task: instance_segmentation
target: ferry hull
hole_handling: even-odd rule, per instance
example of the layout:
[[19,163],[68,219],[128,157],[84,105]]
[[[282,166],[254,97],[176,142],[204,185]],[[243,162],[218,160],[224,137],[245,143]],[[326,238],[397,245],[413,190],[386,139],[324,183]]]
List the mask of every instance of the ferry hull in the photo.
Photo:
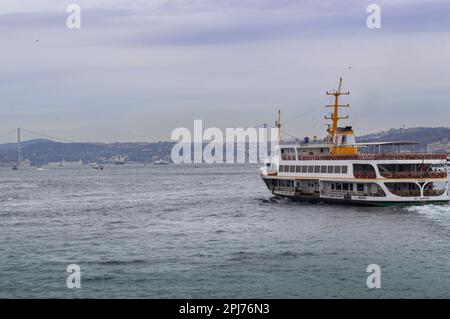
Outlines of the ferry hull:
[[[384,184],[384,181],[377,181],[377,186],[382,187],[384,196],[370,196],[366,194],[358,194],[352,191],[337,193],[331,193],[324,192],[323,183],[329,181],[315,180],[308,180],[307,184],[311,183],[312,188],[308,188],[306,193],[300,186],[300,179],[292,179],[290,185],[284,185],[289,187],[275,187],[273,182],[284,178],[278,176],[261,176],[269,191],[274,195],[278,197],[288,198],[295,201],[334,203],[348,204],[353,205],[376,206],[391,206],[398,205],[402,206],[425,205],[435,204],[450,205],[450,199],[447,193],[435,197],[429,196],[420,196],[402,197],[391,194]],[[361,180],[350,180],[345,183],[361,184]]]
[[291,200],[300,202],[321,203],[326,203],[346,205],[368,206],[375,207],[405,206],[430,205],[450,205],[450,200],[438,200],[416,201],[368,201],[352,199],[340,199],[320,197],[309,196],[295,195],[290,195],[275,193],[273,193],[274,196],[282,198],[286,198]]

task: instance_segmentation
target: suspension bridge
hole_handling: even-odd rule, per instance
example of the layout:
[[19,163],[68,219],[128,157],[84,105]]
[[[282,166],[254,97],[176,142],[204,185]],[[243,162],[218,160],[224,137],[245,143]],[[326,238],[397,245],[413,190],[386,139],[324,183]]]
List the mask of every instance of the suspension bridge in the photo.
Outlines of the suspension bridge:
[[[9,146],[12,146],[12,144],[16,144],[17,154],[16,160],[12,160],[7,158],[4,154],[0,154],[0,164],[8,166],[16,166],[14,167],[22,166],[26,166],[27,164],[23,157],[22,149],[23,143],[23,134],[27,133],[33,137],[43,138],[49,140],[56,142],[69,143],[79,143],[72,140],[53,136],[25,128],[17,128],[0,135],[0,143],[5,140],[11,140],[12,135],[16,135],[17,141],[16,143],[3,143]],[[12,147],[4,147],[3,150],[7,150],[9,151]],[[32,140],[31,137],[28,141]]]

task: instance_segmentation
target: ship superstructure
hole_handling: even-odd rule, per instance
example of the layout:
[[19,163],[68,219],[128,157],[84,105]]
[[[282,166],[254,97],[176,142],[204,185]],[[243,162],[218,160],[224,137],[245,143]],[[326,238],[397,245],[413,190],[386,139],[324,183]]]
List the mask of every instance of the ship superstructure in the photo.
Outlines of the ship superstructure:
[[423,202],[449,203],[448,186],[448,170],[435,169],[447,165],[447,154],[439,154],[413,151],[416,143],[407,141],[371,143],[357,143],[351,126],[339,127],[339,121],[348,117],[339,116],[339,110],[350,105],[342,105],[339,100],[342,95],[349,95],[351,92],[342,92],[342,78],[337,89],[326,94],[334,97],[334,103],[326,106],[333,109],[331,115],[324,117],[332,122],[328,126],[326,139],[319,141],[280,140],[281,117],[279,112],[275,123],[277,130],[277,140],[274,157],[262,163],[260,174],[269,189],[274,195],[309,201],[326,201],[380,205]]

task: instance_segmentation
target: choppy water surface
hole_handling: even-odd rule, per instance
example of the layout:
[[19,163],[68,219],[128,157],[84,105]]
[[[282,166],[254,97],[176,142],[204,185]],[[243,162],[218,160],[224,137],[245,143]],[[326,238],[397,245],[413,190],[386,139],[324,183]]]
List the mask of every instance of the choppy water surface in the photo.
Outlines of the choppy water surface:
[[[0,297],[125,298],[231,298],[250,297],[267,298],[352,297],[363,298],[450,297],[450,206],[420,206],[405,208],[373,208],[318,204],[303,204],[273,198],[260,180],[255,166],[140,166],[108,167],[102,172],[90,168],[37,170],[26,169],[15,171],[0,168]],[[374,262],[382,268],[382,289],[370,290],[366,287],[366,267]],[[67,264],[78,264],[81,268],[81,289],[70,290],[66,286]]]

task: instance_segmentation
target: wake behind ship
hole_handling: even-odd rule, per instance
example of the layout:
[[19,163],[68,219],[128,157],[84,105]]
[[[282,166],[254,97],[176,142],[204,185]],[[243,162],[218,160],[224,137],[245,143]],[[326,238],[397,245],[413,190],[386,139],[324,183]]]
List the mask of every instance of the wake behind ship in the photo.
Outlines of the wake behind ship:
[[313,201],[354,203],[372,205],[381,205],[421,203],[449,203],[447,154],[426,153],[407,150],[414,146],[415,142],[356,143],[352,126],[338,127],[339,120],[349,118],[339,116],[339,108],[350,106],[339,104],[340,95],[349,95],[350,92],[341,92],[342,78],[336,91],[326,93],[334,97],[334,104],[326,106],[333,108],[333,113],[325,118],[332,121],[327,130],[328,136],[321,141],[310,142],[306,139],[302,142],[295,140],[281,140],[280,135],[281,122],[279,113],[276,123],[277,131],[277,142],[274,156],[262,163],[260,174],[265,183],[274,195],[300,200]]

